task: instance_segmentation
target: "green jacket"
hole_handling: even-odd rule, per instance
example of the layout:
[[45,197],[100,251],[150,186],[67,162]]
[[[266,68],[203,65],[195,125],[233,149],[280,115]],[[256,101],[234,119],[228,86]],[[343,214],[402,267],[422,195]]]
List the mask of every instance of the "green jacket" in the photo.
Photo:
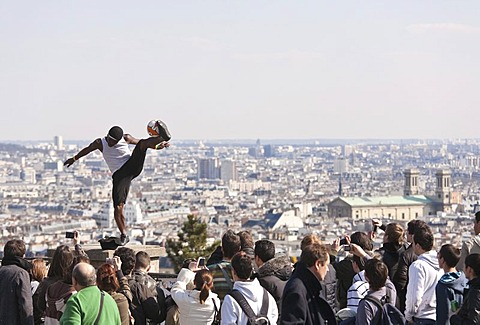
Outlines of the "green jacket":
[[[100,291],[97,286],[91,286],[83,289],[71,296],[67,302],[64,314],[63,315],[60,320],[60,325],[93,325],[98,315],[99,311],[101,295]],[[105,293],[103,307],[98,325],[120,325],[121,323],[119,311],[116,303],[112,297],[107,293]]]

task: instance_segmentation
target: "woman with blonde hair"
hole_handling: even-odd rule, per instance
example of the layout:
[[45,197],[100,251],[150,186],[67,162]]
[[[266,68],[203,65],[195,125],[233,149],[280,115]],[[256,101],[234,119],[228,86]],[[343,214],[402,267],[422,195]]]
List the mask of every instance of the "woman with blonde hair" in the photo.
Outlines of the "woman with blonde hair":
[[[219,318],[220,306],[220,301],[217,295],[210,290],[213,288],[213,278],[211,272],[207,269],[202,269],[196,272],[186,268],[182,268],[177,277],[177,282],[172,286],[171,293],[173,299],[178,306],[180,318],[180,324],[198,325],[211,324],[214,320]],[[193,280],[195,288],[187,291],[186,286]]]
[[396,223],[389,223],[386,227],[384,232],[383,243],[382,247],[378,251],[382,257],[382,261],[387,265],[389,278],[390,276],[391,280],[397,271],[400,254],[406,249],[405,245],[404,229],[400,224]]

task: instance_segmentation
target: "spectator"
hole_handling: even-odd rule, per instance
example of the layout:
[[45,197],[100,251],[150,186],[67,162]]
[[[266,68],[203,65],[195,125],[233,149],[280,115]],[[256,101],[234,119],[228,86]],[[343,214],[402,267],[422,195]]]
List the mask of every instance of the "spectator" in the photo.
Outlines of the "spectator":
[[404,231],[402,227],[397,223],[390,223],[385,227],[385,232],[383,238],[383,244],[379,251],[380,255],[382,256],[382,260],[388,268],[388,275],[392,279],[397,270],[400,256],[406,249],[406,246],[404,246]]
[[347,293],[347,308],[355,312],[356,315],[357,310],[360,300],[364,298],[367,294],[369,289],[369,285],[367,280],[365,276],[365,260],[355,255],[353,257],[353,269],[357,274],[353,278],[353,284],[349,289]]
[[[120,282],[120,288],[117,292],[121,293],[126,296],[130,304],[133,300],[133,296],[129,286],[129,280],[135,267],[135,252],[131,248],[125,247],[120,247],[115,250],[114,254],[114,264],[117,274],[117,278]],[[117,257],[121,260],[119,262],[115,257]],[[124,288],[128,288],[128,290],[124,290]]]
[[4,255],[0,269],[0,324],[34,324],[32,297],[29,272],[32,267],[30,263],[23,258],[26,251],[25,244],[22,240],[17,239],[6,242],[4,249]]
[[241,231],[236,234],[240,237],[241,247],[241,251],[245,252],[253,261],[254,257],[254,242],[251,233],[248,231]]
[[275,247],[274,243],[268,240],[260,240],[255,243],[254,256],[255,254],[255,262],[258,267],[258,271],[256,276],[260,283],[274,298],[280,313],[281,299],[285,285],[292,273],[292,266],[290,260],[286,255],[282,254],[275,257]]
[[[369,290],[367,296],[378,300],[383,303],[387,302],[394,305],[396,298],[396,292],[387,290],[386,284],[388,276],[388,266],[383,262],[374,258],[367,261],[365,265],[365,277],[369,284]],[[356,325],[363,325],[374,324],[372,321],[377,314],[382,312],[375,303],[367,299],[363,299],[359,302],[356,318]]]
[[[336,286],[338,305],[339,310],[347,306],[347,292],[353,283],[353,278],[356,274],[353,269],[352,261],[352,257],[351,255],[341,261],[334,263],[334,267],[336,272],[336,277],[337,279]],[[350,242],[359,246],[365,251],[370,252],[373,250],[373,246],[372,242],[370,238],[366,233],[362,232],[354,232],[350,237]],[[332,247],[332,252],[338,251],[339,246],[337,239],[336,243]]]
[[[321,292],[324,294],[324,298],[329,304],[335,313],[338,309],[337,298],[337,284],[336,271],[334,267],[329,263],[328,267],[328,271],[325,277],[322,281],[325,286],[325,290]],[[302,251],[308,246],[315,243],[322,244],[321,240],[314,234],[308,234],[302,239],[300,247]]]
[[304,248],[301,255],[301,262],[297,264],[295,270],[286,285],[282,300],[282,311],[280,324],[286,325],[293,324],[319,325],[328,324],[336,324],[334,312],[326,300],[322,298],[322,287],[321,282],[325,277],[328,271],[328,267],[330,258],[326,246],[316,243]]
[[457,314],[452,315],[450,319],[450,324],[454,325],[473,324],[480,324],[480,258],[480,254],[474,253],[466,257],[465,262],[465,274],[468,280],[469,280],[468,285],[469,288],[464,298],[463,304]]
[[45,323],[49,325],[59,324],[59,322],[62,316],[66,306],[66,304],[71,295],[76,292],[73,286],[72,278],[72,274],[74,266],[78,263],[78,257],[74,257],[71,262],[68,270],[66,270],[63,279],[59,280],[52,284],[47,288],[46,295]]
[[449,320],[452,315],[458,311],[463,302],[463,293],[465,288],[466,280],[464,273],[456,270],[455,266],[457,265],[460,257],[460,250],[452,245],[450,244],[444,244],[441,248],[437,256],[439,265],[445,273],[440,279],[436,287],[436,296],[437,300],[436,309],[436,324],[443,325],[450,324]]
[[235,254],[240,251],[241,247],[241,242],[240,237],[231,230],[227,230],[222,237],[222,245],[223,259],[221,262],[208,266],[212,273],[214,286],[212,291],[218,294],[221,301],[223,301],[225,295],[231,291],[233,287],[233,283],[232,270],[230,261]]
[[33,300],[37,303],[34,307],[34,312],[35,324],[42,324],[46,309],[46,292],[49,286],[58,281],[67,278],[71,271],[74,257],[73,253],[67,245],[59,245],[56,249],[53,255],[47,275],[47,277],[40,284],[34,295]]
[[400,253],[398,263],[397,270],[394,274],[392,280],[395,286],[397,291],[399,311],[405,312],[406,291],[408,282],[408,269],[413,262],[417,259],[417,255],[415,253],[413,244],[413,236],[415,229],[426,226],[426,223],[420,220],[411,220],[407,225],[407,242],[410,243],[404,252]]
[[60,324],[65,325],[85,325],[89,324],[108,325],[120,325],[120,315],[116,304],[113,298],[99,289],[96,285],[96,278],[95,269],[90,264],[84,263],[79,263],[73,268],[72,277],[73,287],[78,292],[68,300],[63,316],[61,317]]
[[434,239],[433,234],[428,226],[415,229],[413,239],[414,250],[418,257],[416,261],[412,263],[409,269],[409,281],[407,289],[405,317],[408,321],[414,324],[420,324],[424,325],[435,324],[436,316],[436,300],[435,287],[444,272],[439,268],[436,251],[433,248]]
[[133,297],[130,308],[135,321],[135,325],[144,325],[148,322],[159,323],[163,321],[166,316],[165,297],[163,291],[157,285],[154,279],[146,273],[150,270],[150,258],[148,254],[142,250],[136,253],[135,269],[129,280],[129,284]]
[[[247,325],[248,318],[238,299],[244,298],[256,316],[266,316],[271,324],[277,324],[278,312],[277,306],[273,297],[268,291],[261,286],[257,279],[251,280],[253,270],[252,261],[248,255],[244,252],[239,252],[233,256],[231,261],[233,277],[234,281],[233,292],[225,296],[221,309],[221,324],[228,324]],[[261,314],[262,307],[267,311],[265,315]],[[265,304],[268,304],[268,308],[266,308]],[[239,297],[233,296],[239,294]]]
[[[206,269],[199,270],[195,273],[187,268],[182,268],[177,277],[177,282],[172,286],[171,293],[173,299],[177,305],[179,310],[179,323],[192,325],[199,324],[212,324],[220,309],[220,301],[216,293],[211,292],[213,285],[213,278],[210,271]],[[187,284],[193,281],[195,288],[192,290],[187,290]]]
[[463,271],[464,269],[465,260],[467,256],[473,253],[480,253],[480,211],[475,213],[475,217],[473,226],[473,230],[475,235],[470,238],[469,240],[464,242],[462,246],[461,252],[461,256],[456,268],[460,271]]
[[117,276],[117,272],[122,270],[117,265],[121,263],[119,257],[114,257],[113,264],[108,263],[104,264],[98,268],[96,282],[99,289],[104,291],[108,293],[115,301],[119,311],[120,319],[122,325],[129,325],[131,324],[129,308],[129,302],[126,296],[122,294],[117,292],[121,287],[121,282],[123,287],[122,290],[125,291],[130,291],[128,286],[128,282],[122,273],[120,279],[124,279],[124,281],[120,282]]
[[35,259],[32,261],[31,278],[31,285],[32,295],[34,295],[39,285],[47,275],[47,269],[45,261],[42,259]]

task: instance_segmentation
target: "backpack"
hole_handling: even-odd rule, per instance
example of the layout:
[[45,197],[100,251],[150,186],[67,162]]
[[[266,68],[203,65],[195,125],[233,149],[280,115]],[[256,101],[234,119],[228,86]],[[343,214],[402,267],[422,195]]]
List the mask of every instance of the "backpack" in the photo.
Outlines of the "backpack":
[[373,303],[377,306],[378,309],[371,323],[373,325],[394,325],[405,324],[406,320],[403,314],[392,304],[387,302],[383,302],[376,298],[368,294],[364,299]]
[[267,290],[263,288],[264,296],[263,294],[262,305],[259,314],[255,316],[255,314],[245,298],[241,292],[235,289],[229,293],[235,300],[240,306],[242,310],[247,316],[248,320],[246,325],[270,325],[270,322],[267,316],[268,314],[269,302],[269,298]]

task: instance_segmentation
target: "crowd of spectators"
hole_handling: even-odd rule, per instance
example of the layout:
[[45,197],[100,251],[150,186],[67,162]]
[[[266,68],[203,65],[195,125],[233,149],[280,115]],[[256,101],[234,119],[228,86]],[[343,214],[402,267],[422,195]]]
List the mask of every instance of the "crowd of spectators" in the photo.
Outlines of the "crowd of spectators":
[[[448,243],[439,248],[434,247],[434,236],[427,223],[417,220],[409,221],[406,232],[399,223],[381,224],[373,219],[372,225],[381,232],[355,232],[328,244],[324,243],[314,234],[306,235],[300,243],[301,255],[295,264],[288,255],[277,251],[272,241],[264,239],[254,242],[250,233],[227,230],[222,237],[221,244],[204,264],[204,257],[185,262],[170,291],[149,275],[151,260],[145,251],[134,252],[130,247],[118,247],[112,259],[95,269],[74,236],[74,248],[64,245],[57,247],[48,267],[43,259],[25,260],[25,243],[21,240],[11,240],[6,243],[0,273],[0,324],[162,324],[170,325],[183,324],[298,324],[316,325],[331,324],[472,324],[480,324],[480,252],[480,211],[474,218],[474,236],[459,249]],[[373,239],[383,233],[383,244],[375,250]]]

